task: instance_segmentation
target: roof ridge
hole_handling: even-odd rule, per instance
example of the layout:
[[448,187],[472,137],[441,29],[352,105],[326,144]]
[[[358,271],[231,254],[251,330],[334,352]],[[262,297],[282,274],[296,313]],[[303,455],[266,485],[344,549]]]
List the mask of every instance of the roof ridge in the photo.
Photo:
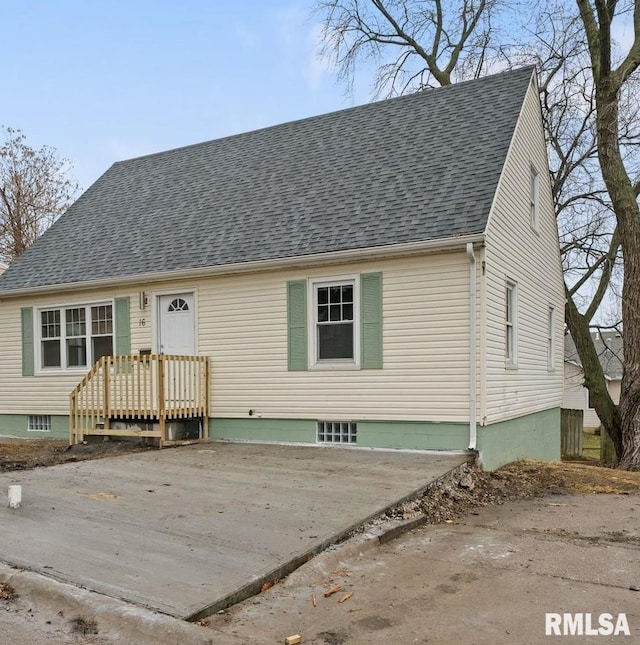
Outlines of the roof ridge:
[[479,84],[490,81],[502,76],[513,75],[528,71],[532,73],[536,69],[535,65],[531,64],[519,68],[503,71],[477,78],[457,82],[442,86],[431,88],[427,88],[406,94],[373,101],[314,115],[303,117],[269,125],[251,130],[244,131],[177,147],[150,153],[117,161],[112,164],[113,166],[188,150],[211,145],[212,143],[226,141],[236,138],[274,130],[309,121],[327,119],[333,116],[361,110],[372,109],[383,104],[412,100],[425,94],[435,92],[457,91],[470,84]]
[[[0,292],[197,268],[300,257],[482,234],[525,97],[531,88],[531,66],[479,79],[367,104],[114,163],[0,279]],[[147,253],[148,247],[166,249],[167,253]]]

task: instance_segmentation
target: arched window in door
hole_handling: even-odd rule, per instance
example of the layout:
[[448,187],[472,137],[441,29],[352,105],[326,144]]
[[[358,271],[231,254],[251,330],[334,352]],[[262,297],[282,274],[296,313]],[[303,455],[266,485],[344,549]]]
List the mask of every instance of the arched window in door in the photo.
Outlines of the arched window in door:
[[168,307],[168,312],[173,312],[188,311],[189,307],[188,303],[182,298],[176,298],[171,301]]

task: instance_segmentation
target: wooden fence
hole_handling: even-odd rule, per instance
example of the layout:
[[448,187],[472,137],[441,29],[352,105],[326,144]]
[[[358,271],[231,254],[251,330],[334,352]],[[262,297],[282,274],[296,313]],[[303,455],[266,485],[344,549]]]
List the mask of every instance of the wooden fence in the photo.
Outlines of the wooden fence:
[[583,411],[572,409],[561,409],[561,457],[581,457],[583,449]]

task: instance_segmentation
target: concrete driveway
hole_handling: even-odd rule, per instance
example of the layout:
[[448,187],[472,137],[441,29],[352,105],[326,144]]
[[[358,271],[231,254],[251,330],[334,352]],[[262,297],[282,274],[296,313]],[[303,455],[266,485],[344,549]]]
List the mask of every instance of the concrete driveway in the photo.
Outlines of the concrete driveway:
[[462,456],[244,444],[206,444],[0,475],[2,489],[13,483],[23,485],[23,507],[19,509],[0,508],[0,560],[180,618],[194,618],[217,610],[258,591],[263,581],[280,577],[390,506],[421,492],[426,486],[466,460]]
[[[547,643],[640,643],[640,498],[636,495],[582,495],[557,495],[481,508],[451,524],[424,526],[383,546],[362,534],[322,554],[294,572],[283,583],[209,620],[215,645],[241,645],[255,642],[258,634],[260,643],[282,643],[287,635],[300,634],[307,645],[386,645],[390,643],[426,645],[537,645]],[[599,628],[599,615],[608,612],[616,618],[625,613],[630,635],[589,635],[586,626],[565,639],[547,628],[547,614],[592,617],[592,628]],[[325,599],[323,590],[338,584],[343,588],[338,594]],[[344,593],[354,594],[345,603],[337,602]],[[317,607],[311,603],[312,593],[317,597]]]

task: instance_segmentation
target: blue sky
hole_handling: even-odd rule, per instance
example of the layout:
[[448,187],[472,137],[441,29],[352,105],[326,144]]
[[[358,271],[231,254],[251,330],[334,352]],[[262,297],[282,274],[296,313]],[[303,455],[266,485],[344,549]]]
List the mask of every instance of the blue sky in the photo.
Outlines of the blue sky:
[[333,73],[316,55],[320,19],[312,15],[313,0],[241,0],[234,2],[187,0],[180,2],[138,0],[127,2],[123,0],[16,0],[0,5],[1,32],[0,60],[4,61],[0,125],[21,129],[32,146],[50,145],[73,163],[73,174],[84,190],[115,161],[347,107],[370,100],[367,86],[348,98]]
[[[165,0],[6,0],[0,3],[0,58],[3,62],[0,125],[21,129],[32,146],[50,145],[73,163],[73,174],[84,190],[115,161],[229,135],[364,103],[371,99],[372,68],[358,67],[358,82],[351,96],[346,96],[344,86],[337,84],[336,74],[316,55],[320,32],[319,17],[312,14],[313,0],[184,0],[178,3]],[[620,34],[626,41],[633,35],[629,18]]]

